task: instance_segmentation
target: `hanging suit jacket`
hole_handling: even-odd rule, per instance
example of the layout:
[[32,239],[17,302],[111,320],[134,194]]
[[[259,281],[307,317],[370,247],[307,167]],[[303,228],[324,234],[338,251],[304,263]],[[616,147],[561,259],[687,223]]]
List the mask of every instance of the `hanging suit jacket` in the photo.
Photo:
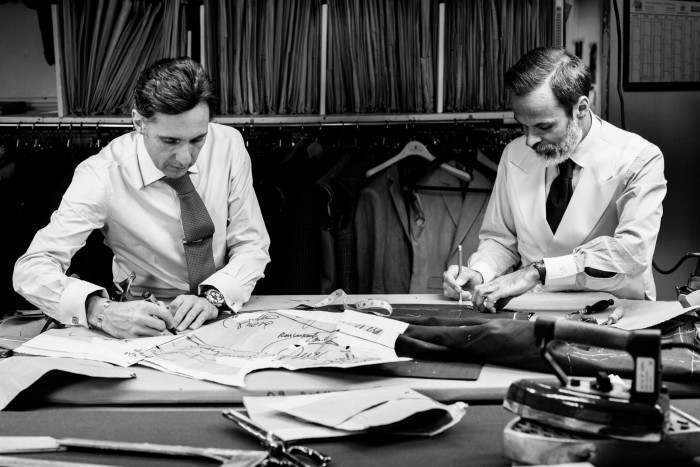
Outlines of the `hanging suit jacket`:
[[[497,178],[481,232],[478,250],[469,260],[468,265],[482,274],[485,282],[508,271],[510,267],[525,266],[544,257],[547,272],[545,290],[605,290],[620,298],[637,299],[655,299],[655,287],[652,274],[652,259],[662,214],[662,201],[666,192],[663,156],[659,148],[639,136],[619,129],[592,114],[592,127],[570,158],[582,167],[578,183],[557,232],[553,234],[546,220],[545,207],[545,167],[536,153],[526,146],[524,136],[514,140],[505,149],[499,165]],[[610,278],[593,277],[586,272],[586,267],[614,273]]]
[[[478,243],[478,233],[488,202],[488,193],[468,193],[464,199],[459,191],[423,191],[403,193],[398,165],[393,165],[372,178],[360,192],[355,219],[355,234],[357,245],[358,293],[388,294],[393,293],[442,293],[442,275],[449,263],[454,262],[460,243],[466,256],[475,249]],[[444,170],[437,169],[419,181],[420,185],[459,187],[459,180]],[[488,187],[491,183],[480,175],[469,186]]]

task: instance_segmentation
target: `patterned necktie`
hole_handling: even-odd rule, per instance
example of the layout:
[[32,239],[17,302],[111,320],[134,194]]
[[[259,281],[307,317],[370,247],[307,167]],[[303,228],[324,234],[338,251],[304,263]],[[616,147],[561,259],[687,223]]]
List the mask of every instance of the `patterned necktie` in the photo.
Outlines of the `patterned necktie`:
[[188,273],[188,281],[191,294],[196,295],[200,283],[210,276],[216,271],[212,251],[212,237],[215,230],[213,222],[201,198],[195,189],[190,178],[188,173],[177,180],[166,177],[162,179],[175,190],[179,199],[181,210],[181,218],[184,234],[184,247]]
[[553,233],[555,233],[562,219],[573,193],[572,180],[575,163],[569,159],[559,164],[559,175],[553,180],[546,203],[546,219]]

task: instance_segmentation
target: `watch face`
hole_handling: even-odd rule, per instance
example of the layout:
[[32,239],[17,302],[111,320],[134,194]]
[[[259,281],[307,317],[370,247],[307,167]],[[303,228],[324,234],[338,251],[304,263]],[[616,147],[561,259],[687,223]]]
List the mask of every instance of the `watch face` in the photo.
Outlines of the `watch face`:
[[210,289],[206,291],[205,295],[208,301],[218,308],[222,306],[225,300],[223,294],[217,290],[213,289]]

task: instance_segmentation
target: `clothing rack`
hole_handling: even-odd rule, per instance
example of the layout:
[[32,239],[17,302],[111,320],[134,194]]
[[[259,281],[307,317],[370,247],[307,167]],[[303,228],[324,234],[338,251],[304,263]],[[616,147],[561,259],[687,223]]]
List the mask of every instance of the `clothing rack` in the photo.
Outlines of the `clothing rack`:
[[[491,112],[425,114],[363,114],[311,115],[275,116],[257,116],[251,115],[234,117],[230,116],[215,117],[213,121],[221,124],[237,126],[259,125],[264,126],[300,126],[321,125],[325,126],[405,124],[428,123],[438,123],[442,124],[455,123],[464,124],[493,123],[516,124],[512,111],[495,111]],[[43,117],[24,115],[16,116],[0,116],[0,126],[33,125],[91,125],[127,127],[132,127],[131,117],[124,116],[120,117],[95,116],[89,117]]]
[[[444,121],[430,119],[398,120],[359,119],[354,121],[327,119],[323,121],[291,121],[276,124],[256,119],[228,123],[229,119],[214,119],[221,123],[231,125],[241,132],[251,154],[266,148],[293,146],[307,137],[325,144],[371,148],[381,145],[397,151],[410,141],[415,140],[434,147],[462,145],[468,141],[493,160],[498,160],[504,145],[521,134],[520,126],[505,119],[489,119],[463,118]],[[55,147],[57,140],[62,140],[65,146],[80,145],[84,147],[97,147],[134,128],[131,121],[126,119],[122,122],[96,120],[91,122],[80,119],[51,119],[45,118],[32,121],[20,120],[12,122],[0,122],[0,144],[27,147],[40,145],[43,141]]]
[[[365,171],[394,155],[410,141],[419,141],[430,148],[431,153],[474,175],[476,181],[483,180],[474,165],[474,148],[479,149],[495,164],[500,156],[502,145],[520,131],[517,125],[503,125],[503,119],[466,119],[462,113],[459,118],[442,121],[431,119],[358,119],[350,123],[345,116],[320,120],[292,120],[261,123],[258,118],[240,120],[236,127],[242,134],[250,157],[254,188],[272,241],[271,254],[275,258],[256,287],[256,293],[277,295],[330,293],[338,287],[350,291],[360,291],[358,257],[352,245],[366,234],[355,233],[355,210],[361,205],[368,208],[363,190],[381,190],[381,199],[388,200],[392,197],[382,189],[382,176],[367,178]],[[116,137],[133,129],[130,119],[119,121],[99,119],[90,122],[81,119],[26,119],[0,123],[0,169],[6,218],[18,219],[16,226],[3,232],[4,245],[11,245],[11,251],[0,263],[0,273],[4,275],[2,294],[9,298],[6,305],[10,309],[25,309],[29,306],[11,288],[11,275],[14,262],[27,248],[35,232],[47,224],[69,183],[75,167]],[[490,189],[475,184],[453,183],[448,186],[427,187],[436,180],[418,177],[412,194],[404,189],[397,199],[409,209],[417,209],[413,200],[425,200],[432,214],[439,211],[429,203],[437,200],[440,210],[462,202],[468,196],[477,197],[475,212],[466,214],[468,218],[478,219]],[[94,283],[109,283],[109,268],[104,272],[100,266],[111,261],[94,261],[95,251],[86,247],[72,259],[75,267],[101,278]],[[426,161],[419,158],[408,158],[405,164],[395,166],[391,176],[430,175]],[[444,262],[443,252],[418,260],[427,264]],[[91,245],[103,246],[98,231]],[[401,269],[401,277],[410,277],[410,270]],[[430,229],[441,230],[443,226],[430,223]],[[469,229],[470,235],[476,235],[476,229]]]

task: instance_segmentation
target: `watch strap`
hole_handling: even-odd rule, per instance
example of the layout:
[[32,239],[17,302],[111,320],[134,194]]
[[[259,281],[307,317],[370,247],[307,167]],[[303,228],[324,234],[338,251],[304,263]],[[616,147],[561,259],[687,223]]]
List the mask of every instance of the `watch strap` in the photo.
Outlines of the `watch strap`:
[[541,259],[533,263],[534,268],[536,269],[539,275],[540,281],[542,285],[545,285],[546,273],[546,267],[543,259]]

